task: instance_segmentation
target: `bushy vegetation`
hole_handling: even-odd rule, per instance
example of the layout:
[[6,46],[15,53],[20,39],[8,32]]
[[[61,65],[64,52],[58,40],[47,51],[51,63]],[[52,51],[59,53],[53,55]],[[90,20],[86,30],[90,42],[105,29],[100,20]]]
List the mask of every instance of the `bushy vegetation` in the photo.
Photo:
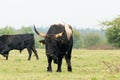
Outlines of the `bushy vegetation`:
[[102,25],[106,27],[105,32],[108,42],[113,45],[117,47],[120,47],[120,16],[118,16],[118,17],[110,21],[106,21],[102,22]]
[[100,47],[97,47],[97,46],[100,46],[98,45],[105,47],[103,46],[108,45],[109,46],[107,42],[106,37],[104,33],[104,31],[100,30],[88,29],[84,29],[78,30],[74,29],[74,48],[78,48],[76,49],[81,48],[88,48],[86,49],[91,48],[95,46],[96,46],[96,47],[96,49]]
[[[73,34],[74,38],[73,36],[74,40],[74,45],[73,47],[77,49],[82,48],[90,48],[97,45],[98,47],[99,43],[101,46],[101,44],[105,44],[105,46],[107,42],[106,41],[106,37],[104,36],[104,32],[103,32],[99,30],[86,29],[82,30],[77,29],[73,28]],[[23,26],[19,29],[16,29],[10,26],[6,26],[6,27],[0,29],[0,35],[11,34],[17,34],[30,33],[34,33],[35,35],[35,39],[36,47],[39,48],[44,48],[44,46],[40,46],[39,41],[41,39],[43,39],[41,37],[37,36],[35,32],[34,31],[32,26]],[[36,28],[39,29],[37,30],[45,33],[46,33],[48,29],[48,27],[45,27],[45,28],[41,26],[41,27]]]

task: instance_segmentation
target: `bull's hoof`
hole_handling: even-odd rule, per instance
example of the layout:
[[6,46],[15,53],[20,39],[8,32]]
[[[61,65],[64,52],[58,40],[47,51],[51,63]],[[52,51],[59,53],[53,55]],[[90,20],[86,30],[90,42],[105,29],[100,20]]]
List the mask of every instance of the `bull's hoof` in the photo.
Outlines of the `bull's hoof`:
[[72,72],[72,68],[70,67],[68,67],[68,72]]
[[62,70],[57,70],[57,72],[62,72]]
[[47,70],[47,72],[52,72],[52,69],[48,67]]
[[35,55],[37,60],[39,60],[39,57]]
[[8,60],[7,58],[6,60]]
[[47,70],[47,72],[52,72],[52,70]]
[[36,59],[39,60],[39,58]]

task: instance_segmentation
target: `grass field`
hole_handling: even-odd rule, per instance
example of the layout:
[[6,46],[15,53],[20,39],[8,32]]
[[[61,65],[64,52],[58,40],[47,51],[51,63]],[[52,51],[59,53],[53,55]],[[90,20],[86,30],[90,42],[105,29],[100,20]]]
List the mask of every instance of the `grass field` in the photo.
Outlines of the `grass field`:
[[57,65],[56,64],[52,64],[53,68],[53,72],[48,72],[46,71],[47,67],[47,58],[46,58],[44,49],[38,49],[38,54],[40,59],[37,61],[35,57],[36,56],[32,56],[30,61],[27,61],[28,55],[27,51],[25,49],[20,55],[19,51],[14,50],[10,52],[9,59],[7,62],[4,57],[0,55],[0,80],[120,80],[120,50],[79,50],[73,49],[72,56],[72,62],[73,72],[67,72],[67,68],[65,60],[63,58],[62,71],[61,73],[57,73],[56,70]]

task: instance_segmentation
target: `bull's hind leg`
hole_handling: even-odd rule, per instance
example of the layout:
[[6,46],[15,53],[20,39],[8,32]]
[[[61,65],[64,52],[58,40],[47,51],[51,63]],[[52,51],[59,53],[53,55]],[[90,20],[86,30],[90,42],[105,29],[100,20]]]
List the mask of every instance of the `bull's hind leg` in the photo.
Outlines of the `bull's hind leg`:
[[68,67],[68,71],[71,72],[72,72],[71,59],[71,52],[72,50],[73,49],[69,50],[67,54],[66,53],[65,57]]
[[27,48],[29,55],[28,60],[30,60],[31,59],[32,51],[30,48]]
[[39,58],[36,50],[33,46],[32,51],[33,51],[35,55],[37,60],[39,60]]

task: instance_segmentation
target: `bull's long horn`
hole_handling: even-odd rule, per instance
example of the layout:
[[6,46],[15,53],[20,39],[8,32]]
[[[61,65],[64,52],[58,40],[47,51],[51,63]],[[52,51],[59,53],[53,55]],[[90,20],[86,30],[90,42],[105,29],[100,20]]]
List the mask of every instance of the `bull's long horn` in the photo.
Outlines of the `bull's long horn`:
[[47,36],[45,35],[47,34],[43,33],[38,32],[36,28],[35,29],[35,25],[34,24],[34,29],[36,33],[40,36],[45,38]]
[[59,33],[54,36],[57,38],[62,36],[63,32]]

